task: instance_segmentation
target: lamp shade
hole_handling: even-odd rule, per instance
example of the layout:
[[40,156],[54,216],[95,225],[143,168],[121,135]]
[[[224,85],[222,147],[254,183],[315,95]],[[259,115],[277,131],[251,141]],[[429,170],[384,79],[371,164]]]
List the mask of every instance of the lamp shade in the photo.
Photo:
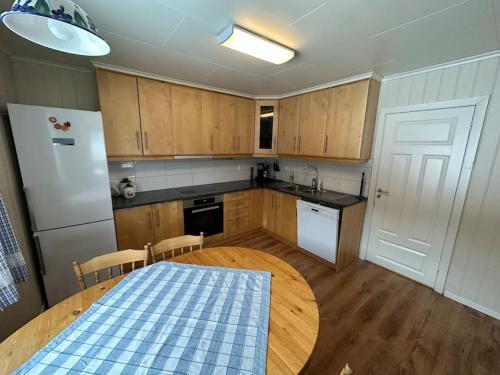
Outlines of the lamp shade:
[[1,14],[1,20],[8,28],[17,34],[33,42],[52,49],[74,54],[90,56],[101,56],[110,53],[110,47],[100,35],[93,22],[83,9],[69,0],[16,0],[10,10]]

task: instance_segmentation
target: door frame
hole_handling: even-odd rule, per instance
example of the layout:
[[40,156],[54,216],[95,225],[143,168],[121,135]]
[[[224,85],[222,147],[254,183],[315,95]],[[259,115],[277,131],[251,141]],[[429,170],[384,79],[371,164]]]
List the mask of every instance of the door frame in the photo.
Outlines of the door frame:
[[469,106],[475,107],[471,126],[456,192],[443,248],[433,289],[439,293],[443,293],[458,230],[473,168],[487,111],[490,95],[454,100],[387,108],[379,110],[377,117],[374,146],[372,157],[373,162],[369,188],[367,210],[365,218],[360,254],[360,258],[366,261],[370,238],[376,191],[380,168],[382,147],[384,138],[387,115],[402,113],[455,108]]

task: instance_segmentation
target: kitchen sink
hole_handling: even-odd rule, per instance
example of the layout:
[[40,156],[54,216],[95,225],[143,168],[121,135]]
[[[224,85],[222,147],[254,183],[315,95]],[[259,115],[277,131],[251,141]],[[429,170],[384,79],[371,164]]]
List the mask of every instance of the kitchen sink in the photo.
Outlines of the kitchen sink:
[[306,193],[311,193],[319,191],[320,190],[315,190],[311,188],[306,186],[295,185],[291,185],[283,188],[285,190],[289,190],[287,191]]

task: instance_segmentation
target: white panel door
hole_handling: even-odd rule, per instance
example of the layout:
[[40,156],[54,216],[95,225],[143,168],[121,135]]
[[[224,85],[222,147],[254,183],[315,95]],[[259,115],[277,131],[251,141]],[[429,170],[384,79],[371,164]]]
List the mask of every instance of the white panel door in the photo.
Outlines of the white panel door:
[[368,260],[429,286],[433,286],[436,278],[440,259],[444,244],[463,161],[475,106],[391,114],[386,117],[382,146],[380,166],[368,253]]

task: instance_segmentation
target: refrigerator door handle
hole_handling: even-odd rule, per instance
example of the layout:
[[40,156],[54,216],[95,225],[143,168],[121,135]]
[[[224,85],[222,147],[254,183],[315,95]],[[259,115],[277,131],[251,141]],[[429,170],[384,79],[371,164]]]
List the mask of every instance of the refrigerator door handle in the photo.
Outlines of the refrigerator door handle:
[[30,218],[32,231],[37,231],[38,229],[35,216],[33,209],[32,202],[31,204],[30,192],[29,188],[25,187],[23,187],[27,203],[28,212]]
[[37,257],[39,262],[40,268],[40,272],[42,276],[45,275],[46,275],[46,269],[42,253],[40,244],[39,237],[35,235],[36,236],[33,236],[35,244]]

